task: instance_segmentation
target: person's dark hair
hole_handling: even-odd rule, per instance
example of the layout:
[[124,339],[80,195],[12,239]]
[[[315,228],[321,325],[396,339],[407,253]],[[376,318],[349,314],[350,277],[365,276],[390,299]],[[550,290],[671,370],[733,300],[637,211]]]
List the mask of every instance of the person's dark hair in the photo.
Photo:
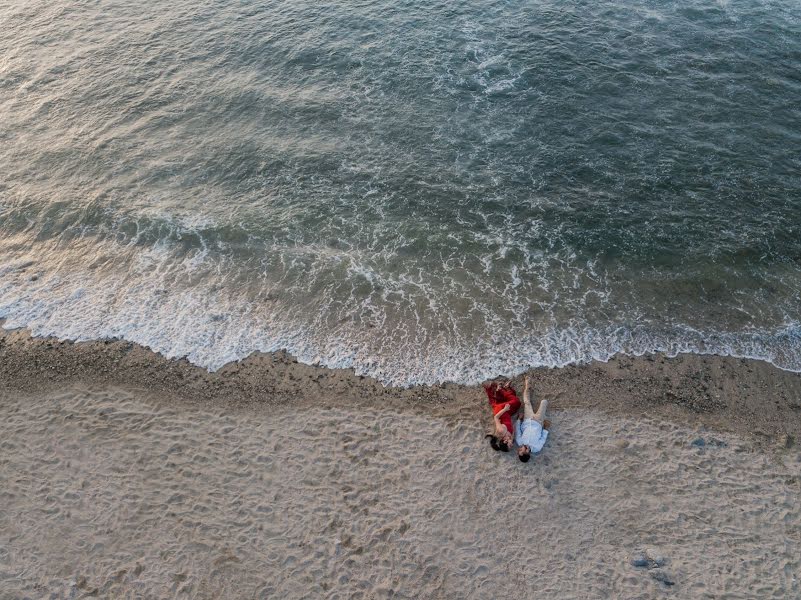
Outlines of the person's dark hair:
[[497,436],[487,434],[485,437],[490,439],[489,443],[493,449],[493,450],[497,451],[501,450],[500,449]]
[[509,451],[509,447],[507,443],[505,442],[498,442],[498,449],[504,452],[508,452]]
[[519,458],[521,462],[528,462],[530,458],[530,453],[519,454]]

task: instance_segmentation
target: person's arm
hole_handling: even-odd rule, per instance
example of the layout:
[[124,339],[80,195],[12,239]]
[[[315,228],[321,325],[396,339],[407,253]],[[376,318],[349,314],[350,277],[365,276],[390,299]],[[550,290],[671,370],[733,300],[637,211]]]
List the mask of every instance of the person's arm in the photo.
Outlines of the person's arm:
[[511,400],[510,395],[510,391],[506,388],[499,388],[497,391],[498,402],[510,402]]
[[532,453],[536,453],[540,452],[543,448],[545,444],[549,434],[548,430],[543,427],[540,430],[539,437],[531,444],[529,445]]
[[504,395],[504,399],[506,402],[515,403],[519,404],[521,401],[513,387],[508,389],[504,390],[505,394]]
[[499,417],[508,412],[511,408],[510,404],[506,403],[504,406],[498,413],[494,415],[495,420],[499,419]]
[[540,452],[544,446],[546,442],[548,435],[548,430],[543,428],[540,433],[540,435],[535,445],[531,447],[532,452]]
[[500,417],[506,413],[510,410],[510,405],[506,404],[500,411],[493,416],[496,425],[500,425]]
[[508,403],[498,413],[493,416],[496,435],[497,433],[499,436],[502,431],[508,431],[507,427],[501,422],[500,417],[506,413],[511,409]]

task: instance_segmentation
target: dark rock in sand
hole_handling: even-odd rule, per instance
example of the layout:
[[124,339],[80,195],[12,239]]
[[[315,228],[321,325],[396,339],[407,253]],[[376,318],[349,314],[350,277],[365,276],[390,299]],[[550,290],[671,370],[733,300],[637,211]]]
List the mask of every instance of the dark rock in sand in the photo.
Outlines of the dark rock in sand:
[[637,568],[645,568],[650,567],[651,563],[650,559],[644,555],[637,555],[631,559],[631,565]]
[[668,562],[664,557],[660,556],[653,557],[646,553],[638,553],[633,556],[631,560],[631,565],[637,568],[643,568],[654,569],[662,567]]
[[675,585],[675,581],[673,579],[670,574],[665,571],[661,570],[655,570],[651,572],[651,577],[655,580],[667,586],[671,586]]

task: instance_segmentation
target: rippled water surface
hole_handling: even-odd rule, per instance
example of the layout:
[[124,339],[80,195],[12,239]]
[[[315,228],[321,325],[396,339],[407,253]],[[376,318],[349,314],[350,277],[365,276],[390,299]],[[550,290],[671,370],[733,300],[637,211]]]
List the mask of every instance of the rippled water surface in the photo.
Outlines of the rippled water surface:
[[224,1],[74,2],[0,1],[0,315],[10,325],[73,339],[119,336],[214,369],[257,350],[287,349],[305,361],[352,368],[391,383],[470,381],[539,365],[558,365],[625,352],[710,352],[762,358],[788,369],[801,369],[801,4],[789,1],[458,2],[246,2]]

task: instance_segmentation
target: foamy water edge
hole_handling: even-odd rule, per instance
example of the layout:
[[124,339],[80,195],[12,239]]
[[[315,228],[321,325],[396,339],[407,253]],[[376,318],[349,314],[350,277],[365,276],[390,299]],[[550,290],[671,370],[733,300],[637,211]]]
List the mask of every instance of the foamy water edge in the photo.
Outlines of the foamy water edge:
[[[90,331],[73,322],[69,325],[37,320],[28,321],[3,309],[0,313],[0,325],[7,331],[25,329],[35,338],[54,338],[62,341],[87,342],[117,339],[137,344],[172,360],[184,359],[212,373],[257,353],[267,354],[285,351],[301,363],[333,369],[351,370],[358,376],[372,377],[387,387],[406,388],[421,385],[457,384],[474,385],[497,376],[513,377],[534,368],[560,368],[597,361],[605,363],[617,355],[636,357],[651,354],[661,354],[669,358],[684,354],[721,356],[762,361],[788,372],[801,373],[799,363],[788,364],[776,359],[778,353],[770,353],[770,341],[790,338],[797,344],[801,336],[801,328],[797,325],[772,335],[756,333],[750,338],[734,334],[714,334],[710,337],[718,341],[697,343],[692,340],[678,339],[659,344],[623,346],[620,339],[609,339],[608,348],[600,345],[584,345],[567,337],[570,348],[562,347],[546,356],[536,356],[536,352],[512,354],[506,349],[480,363],[482,357],[470,356],[458,363],[464,367],[460,373],[456,364],[437,360],[437,356],[421,357],[424,367],[404,372],[397,362],[386,361],[388,357],[377,357],[368,360],[353,358],[357,351],[344,349],[342,353],[325,354],[302,338],[265,340],[249,347],[222,346],[189,350],[184,340],[151,335],[158,327],[137,330],[134,326],[121,335],[117,329]],[[801,350],[796,346],[793,356],[801,363]],[[213,332],[203,332],[203,336],[214,337]]]

